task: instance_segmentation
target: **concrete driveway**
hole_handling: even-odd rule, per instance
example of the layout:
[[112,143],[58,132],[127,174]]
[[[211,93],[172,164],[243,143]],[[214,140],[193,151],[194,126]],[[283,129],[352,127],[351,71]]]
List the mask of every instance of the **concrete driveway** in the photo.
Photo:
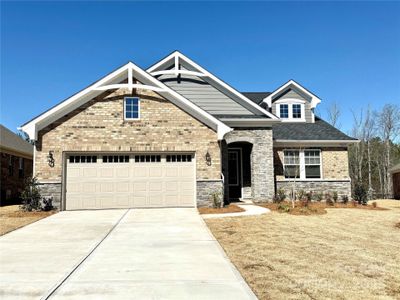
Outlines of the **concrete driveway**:
[[81,211],[62,212],[0,237],[0,299],[190,299],[256,299],[244,280],[229,261],[195,209],[178,208],[148,209]]

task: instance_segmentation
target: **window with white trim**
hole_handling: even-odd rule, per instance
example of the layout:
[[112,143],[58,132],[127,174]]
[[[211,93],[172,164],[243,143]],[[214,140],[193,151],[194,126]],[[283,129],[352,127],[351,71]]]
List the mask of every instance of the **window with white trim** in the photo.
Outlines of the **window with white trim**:
[[283,164],[284,174],[285,178],[289,179],[293,178],[302,179],[321,179],[321,153],[320,149],[290,149],[288,150],[284,150],[284,157]]
[[301,108],[301,104],[292,104],[292,118],[297,119],[301,119],[302,117]]
[[288,118],[289,116],[289,105],[287,104],[280,104],[280,117],[283,118]]
[[305,173],[305,177],[308,178],[321,178],[321,171],[320,154],[320,150],[316,149],[312,149],[314,150],[304,150]]
[[140,99],[136,97],[125,97],[124,100],[124,118],[127,120],[135,120],[140,118]]
[[285,178],[300,178],[300,159],[299,150],[285,150],[284,153],[284,172]]
[[284,120],[297,121],[305,121],[305,107],[304,103],[277,103],[277,112],[279,117]]

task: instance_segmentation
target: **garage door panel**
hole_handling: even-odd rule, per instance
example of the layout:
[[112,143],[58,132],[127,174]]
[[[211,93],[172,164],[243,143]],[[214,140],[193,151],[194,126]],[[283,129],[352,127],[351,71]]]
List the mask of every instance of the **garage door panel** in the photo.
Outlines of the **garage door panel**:
[[114,176],[114,168],[113,170],[110,166],[109,168],[101,168],[100,171],[100,177],[103,178],[113,178]]
[[130,189],[129,190],[130,185],[130,182],[120,182],[116,184],[115,183],[116,191],[116,192],[120,192],[129,193]]
[[129,170],[130,172],[129,168],[119,168],[116,170],[116,174],[117,178],[129,178],[130,174],[129,176]]
[[119,154],[113,154],[97,155],[97,161],[92,159],[82,161],[82,153],[79,161],[71,163],[71,159],[67,159],[66,198],[66,209],[73,209],[126,208],[133,207],[163,207],[194,206],[195,200],[195,160],[180,162],[179,155],[170,155],[175,157],[173,161],[166,161],[166,155],[158,155],[157,160],[148,159],[149,155],[130,155],[128,160]]

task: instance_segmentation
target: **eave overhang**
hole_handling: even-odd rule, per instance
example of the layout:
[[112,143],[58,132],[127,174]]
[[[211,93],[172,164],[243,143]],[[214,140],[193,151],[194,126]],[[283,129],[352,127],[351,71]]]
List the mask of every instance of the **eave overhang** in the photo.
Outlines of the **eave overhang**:
[[276,147],[346,147],[352,144],[354,144],[360,142],[359,140],[286,140],[278,139],[273,141],[273,146]]

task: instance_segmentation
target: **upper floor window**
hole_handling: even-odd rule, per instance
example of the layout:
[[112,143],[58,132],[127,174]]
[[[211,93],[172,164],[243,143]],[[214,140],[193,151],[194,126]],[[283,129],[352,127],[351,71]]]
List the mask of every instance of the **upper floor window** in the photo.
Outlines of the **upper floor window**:
[[140,117],[140,102],[139,98],[135,97],[126,97],[124,100],[124,118],[127,120],[132,120],[139,119]]
[[301,118],[302,118],[301,109],[301,104],[292,104],[292,117],[296,119]]
[[280,107],[280,117],[283,118],[288,118],[289,116],[288,104],[281,104]]
[[321,179],[321,151],[318,149],[309,149],[301,150],[295,149],[293,150],[284,150],[284,162],[283,160],[284,174],[285,178],[313,179]]
[[290,103],[277,103],[277,112],[279,113],[279,117],[285,121],[305,121],[305,107],[304,103],[292,103],[288,102]]

